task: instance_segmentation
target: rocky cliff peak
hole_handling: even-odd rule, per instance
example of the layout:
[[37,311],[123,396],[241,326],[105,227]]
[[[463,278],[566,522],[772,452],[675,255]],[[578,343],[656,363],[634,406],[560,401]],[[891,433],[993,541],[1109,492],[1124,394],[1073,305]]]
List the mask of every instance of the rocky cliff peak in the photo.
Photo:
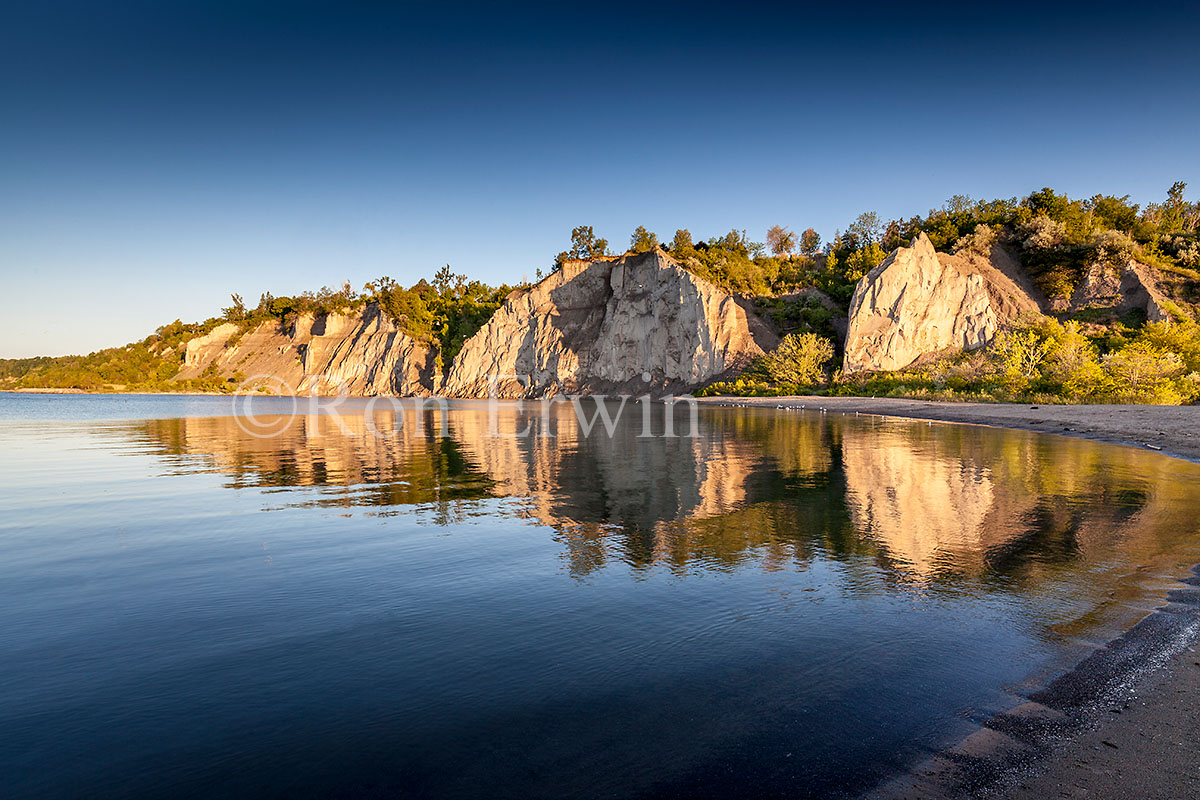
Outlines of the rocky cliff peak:
[[988,258],[969,254],[950,255],[937,253],[927,236],[922,232],[909,247],[898,248],[859,281],[851,301],[843,372],[894,370],[908,366],[925,355],[949,349],[974,349],[989,344],[1001,325],[1014,319],[1021,313],[1038,311],[1040,305],[1003,250],[996,246]]
[[588,261],[571,261],[529,290],[511,295],[490,321],[463,346],[446,379],[443,391],[449,396],[487,397],[492,376],[497,376],[496,392],[500,397],[539,397],[557,393],[687,391],[738,371],[755,356],[778,344],[772,331],[737,299],[684,269],[660,248],[650,252]]

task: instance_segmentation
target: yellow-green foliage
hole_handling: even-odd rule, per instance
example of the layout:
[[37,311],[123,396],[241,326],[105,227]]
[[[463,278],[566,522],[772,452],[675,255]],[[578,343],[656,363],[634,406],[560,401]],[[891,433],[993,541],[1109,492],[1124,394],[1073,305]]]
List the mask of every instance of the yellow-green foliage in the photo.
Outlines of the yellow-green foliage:
[[0,360],[0,388],[75,388],[93,391],[186,391],[225,392],[234,389],[240,380],[223,377],[212,367],[197,379],[173,380],[181,365],[187,341],[229,321],[240,326],[229,342],[236,342],[248,330],[266,321],[277,320],[281,326],[289,327],[300,313],[318,314],[361,307],[364,302],[377,302],[410,336],[437,346],[440,363],[449,364],[468,338],[487,322],[511,290],[508,286],[492,287],[451,273],[444,267],[431,282],[423,280],[406,289],[386,277],[367,284],[361,296],[345,285],[339,291],[326,288],[292,297],[277,297],[265,292],[254,309],[247,309],[239,296],[233,295],[233,305],[222,310],[224,316],[192,324],[176,321],[162,327],[144,341],[83,356]]
[[1177,353],[1162,349],[1143,339],[1104,357],[1105,387],[1113,399],[1135,403],[1178,404],[1194,399],[1200,387],[1200,375],[1195,373],[1187,374],[1182,358]]
[[414,338],[435,345],[438,349],[438,361],[444,367],[450,364],[465,342],[484,325],[499,308],[505,298],[512,290],[509,286],[491,287],[477,281],[467,281],[464,276],[453,275],[443,269],[432,284],[424,280],[409,288],[403,288],[390,278],[385,277],[366,285],[367,299],[378,303],[382,309],[394,318],[401,329]]
[[[1192,322],[1152,323],[1127,338],[1111,338],[1099,343],[1083,334],[1078,323],[1039,318],[999,335],[988,349],[972,353],[964,353],[924,366],[894,372],[852,376],[834,386],[835,393],[899,396],[960,396],[974,399],[1179,404],[1200,400],[1200,326]],[[1112,348],[1102,355],[1101,345]]]
[[866,245],[852,251],[846,256],[843,276],[849,283],[856,283],[872,269],[877,266],[886,258],[886,254],[880,245],[874,242],[870,242]]
[[1173,323],[1163,322],[1148,323],[1143,329],[1142,334],[1143,339],[1156,348],[1176,353],[1180,356],[1188,372],[1200,372],[1200,325],[1190,319]]
[[682,229],[677,232],[669,248],[672,255],[690,271],[731,292],[746,295],[769,295],[782,293],[813,284],[814,260],[810,255],[783,253],[771,256],[763,255],[763,244],[749,241],[744,231],[733,230],[724,235],[694,245],[690,232]]
[[745,397],[760,396],[782,396],[799,394],[803,393],[803,387],[772,384],[765,381],[743,376],[733,381],[726,381],[713,383],[695,393],[697,397],[720,396],[741,396]]
[[805,393],[825,384],[827,380],[826,367],[835,354],[833,344],[826,338],[810,333],[793,333],[784,337],[777,349],[760,357],[735,381],[714,383],[697,392],[698,396],[736,395],[745,396],[773,396]]
[[793,334],[786,335],[775,350],[760,357],[753,371],[762,375],[771,383],[804,386],[816,385],[825,382],[825,367],[835,354],[831,341],[811,333]]
[[225,320],[213,318],[201,323],[184,323],[178,320],[163,326],[143,341],[82,355],[20,359],[0,359],[0,388],[75,388],[93,391],[221,391],[224,383],[215,378],[181,385],[171,380],[179,370],[187,341],[209,332]]
[[[924,365],[891,372],[867,373],[835,378],[827,393],[852,396],[879,396],[990,401],[1069,402],[1119,402],[1149,404],[1182,404],[1200,401],[1200,325],[1194,322],[1152,323],[1125,336],[1095,340],[1084,334],[1079,323],[1036,317],[998,336],[988,348],[946,357]],[[777,395],[813,391],[813,383],[775,378],[761,368],[748,372],[744,380],[710,386],[703,394]]]

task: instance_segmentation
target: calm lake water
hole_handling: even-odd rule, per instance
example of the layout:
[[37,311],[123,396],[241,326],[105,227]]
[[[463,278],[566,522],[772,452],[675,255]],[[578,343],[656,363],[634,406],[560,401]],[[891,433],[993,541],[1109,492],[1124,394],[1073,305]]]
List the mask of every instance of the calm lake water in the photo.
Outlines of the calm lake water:
[[[503,409],[490,419],[485,404],[453,404],[443,433],[433,410],[420,419],[356,405],[337,416],[270,417],[276,436],[239,424],[228,398],[0,396],[0,784],[5,797],[396,797],[451,798],[849,796],[955,740],[1155,607],[1170,579],[1200,560],[1200,467],[1128,448],[986,428],[749,409],[701,408],[697,436],[662,437],[664,407],[655,407],[647,437],[640,408],[628,406],[610,438],[601,426],[585,437],[572,407]],[[258,410],[286,412],[288,401],[261,401]],[[687,409],[679,409],[674,429],[688,433]]]

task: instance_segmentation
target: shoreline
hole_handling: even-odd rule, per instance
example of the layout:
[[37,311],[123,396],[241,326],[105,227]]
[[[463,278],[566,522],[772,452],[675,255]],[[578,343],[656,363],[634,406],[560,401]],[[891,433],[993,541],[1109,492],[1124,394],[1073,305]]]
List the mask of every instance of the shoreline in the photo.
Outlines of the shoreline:
[[[1132,796],[1168,799],[1200,795],[1200,715],[1196,714],[1200,685],[1200,565],[1163,596],[1163,602],[1124,633],[1099,648],[1044,687],[1024,696],[1024,701],[986,721],[970,736],[861,795],[874,800],[979,797],[1039,800],[1049,797],[1080,797],[1120,800]],[[1179,460],[1200,462],[1200,406],[1040,406],[846,397],[793,396],[756,398],[719,396],[698,401],[716,405],[861,414],[1018,429],[1148,449]]]
[[1138,447],[1192,462],[1200,462],[1200,406],[1102,405],[1037,405],[913,400],[885,398],[801,396],[759,397],[714,396],[696,399],[699,404],[836,412],[916,419],[1017,429]]

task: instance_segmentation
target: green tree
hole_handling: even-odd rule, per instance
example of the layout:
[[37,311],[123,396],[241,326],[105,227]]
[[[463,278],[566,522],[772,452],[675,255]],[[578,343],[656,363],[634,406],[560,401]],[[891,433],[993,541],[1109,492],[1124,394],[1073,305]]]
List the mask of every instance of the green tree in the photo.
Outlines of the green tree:
[[649,252],[658,246],[659,242],[656,234],[647,230],[644,226],[639,225],[632,234],[630,249],[634,252],[638,253]]
[[723,236],[710,239],[707,244],[712,249],[719,249],[742,258],[749,258],[753,244],[749,241],[745,230],[733,229]]
[[1083,201],[1075,201],[1064,195],[1058,194],[1048,186],[1027,196],[1023,204],[1032,216],[1043,215],[1061,226],[1065,237],[1070,241],[1076,242],[1084,239],[1092,233],[1092,219]]
[[852,283],[857,283],[872,269],[880,264],[886,258],[886,254],[878,243],[871,242],[865,246],[855,250],[848,254],[844,263],[843,274],[846,280]]
[[1012,391],[1018,393],[1027,391],[1035,380],[1041,378],[1041,370],[1051,352],[1051,344],[1050,339],[1031,327],[1004,332],[997,336],[992,344],[992,351],[998,361],[998,366],[1005,384]]
[[694,249],[693,238],[691,232],[687,229],[677,229],[674,236],[671,247],[672,252],[678,256],[686,252]]
[[450,265],[446,264],[436,272],[431,282],[438,294],[444,295],[449,294],[451,290],[466,285],[466,277],[462,275],[458,275],[452,272]]
[[1166,202],[1162,208],[1162,219],[1161,232],[1166,233],[1172,233],[1186,230],[1189,227],[1186,220],[1188,208],[1184,195],[1187,186],[1185,182],[1177,181],[1168,189]]
[[1092,396],[1102,389],[1104,374],[1095,345],[1083,334],[1077,321],[1071,321],[1063,325],[1051,319],[1050,324],[1050,345],[1045,372],[1048,378],[1058,384],[1065,395],[1073,399],[1080,399]]
[[1145,341],[1138,341],[1104,357],[1103,364],[1108,376],[1110,392],[1117,398],[1134,402],[1162,404],[1179,404],[1185,399],[1175,384],[1175,379],[1183,377],[1185,368],[1182,358],[1176,353],[1165,351]]
[[1180,356],[1188,372],[1200,372],[1200,324],[1190,320],[1174,322],[1148,322],[1142,330],[1142,338],[1152,346],[1162,350],[1176,353]]
[[773,383],[794,386],[809,386],[821,383],[825,380],[825,367],[834,355],[834,348],[829,340],[812,333],[793,334],[784,337],[777,348],[759,359],[757,369]]
[[570,250],[559,253],[554,262],[553,269],[558,270],[566,260],[586,260],[609,255],[608,244],[607,240],[596,236],[592,226],[579,226],[571,230],[571,237],[572,246]]
[[1128,233],[1133,231],[1138,221],[1138,204],[1129,204],[1129,195],[1118,197],[1098,194],[1092,197],[1088,205],[1097,222],[1102,228],[1122,231]]
[[233,322],[237,322],[247,319],[248,313],[242,297],[238,294],[231,294],[232,306],[222,309],[222,316],[227,320]]
[[878,214],[872,211],[861,213],[849,227],[847,233],[854,237],[860,246],[879,242],[882,226]]

